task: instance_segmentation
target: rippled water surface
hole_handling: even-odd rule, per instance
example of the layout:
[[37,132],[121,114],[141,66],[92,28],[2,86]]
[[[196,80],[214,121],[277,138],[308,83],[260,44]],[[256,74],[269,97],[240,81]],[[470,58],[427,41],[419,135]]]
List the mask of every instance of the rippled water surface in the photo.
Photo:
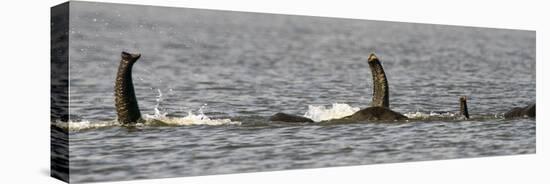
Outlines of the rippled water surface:
[[[535,153],[535,119],[502,120],[502,114],[513,107],[535,103],[535,31],[508,30],[324,18],[139,6],[126,6],[71,2],[70,45],[70,110],[74,124],[70,132],[70,170],[72,182],[187,176],[396,162]],[[288,124],[266,121],[269,116],[278,112],[302,115],[316,107],[325,106],[328,110],[333,103],[343,104],[348,110],[368,107],[372,93],[371,75],[366,60],[370,52],[375,52],[384,66],[390,85],[391,109],[406,114],[429,114],[433,111],[457,112],[459,95],[467,95],[471,121],[452,120],[444,121],[418,120],[396,123],[376,123],[362,122],[342,124],[317,123],[309,124]],[[116,115],[113,91],[116,70],[123,50],[142,53],[141,59],[135,64],[133,74],[136,93],[142,113],[155,117],[172,118],[179,123],[174,126],[140,126],[133,128],[112,125]]]

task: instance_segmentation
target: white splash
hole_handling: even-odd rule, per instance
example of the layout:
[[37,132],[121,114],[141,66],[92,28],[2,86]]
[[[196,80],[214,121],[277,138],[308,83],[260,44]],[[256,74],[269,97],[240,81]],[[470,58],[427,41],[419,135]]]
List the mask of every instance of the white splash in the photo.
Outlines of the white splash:
[[[222,125],[241,125],[241,122],[237,121],[233,121],[229,119],[212,119],[205,115],[202,111],[203,106],[196,115],[190,111],[188,112],[187,116],[183,117],[167,117],[167,113],[164,113],[157,109],[155,109],[155,114],[151,115],[147,114],[142,118],[146,121],[143,123],[138,123],[134,125],[138,127],[155,126],[159,126],[158,121],[162,121],[162,124],[169,125],[179,126],[190,125],[215,125],[213,126]],[[83,120],[81,121],[57,122],[52,122],[52,126],[53,125],[71,132],[76,132],[90,129],[94,129],[106,127],[123,126],[123,125],[115,120],[109,121],[96,121],[92,122],[87,120]]]
[[150,122],[153,120],[158,120],[170,125],[239,125],[242,123],[237,121],[232,121],[229,119],[212,119],[205,115],[203,111],[207,106],[207,104],[202,105],[196,114],[189,110],[187,116],[183,117],[167,117],[168,113],[164,112],[160,109],[160,104],[162,101],[162,93],[160,89],[157,89],[158,95],[156,101],[157,103],[154,108],[155,113],[151,115],[145,113],[144,118],[146,122]]
[[[188,112],[187,116],[181,117],[167,117],[168,113],[163,111],[160,107],[162,100],[163,95],[159,88],[158,90],[157,88],[158,94],[156,101],[157,102],[154,108],[154,114],[145,114],[141,117],[145,120],[145,122],[134,124],[138,127],[151,126],[149,125],[155,126],[159,125],[158,121],[163,122],[160,124],[173,125],[177,126],[182,125],[241,125],[241,122],[236,121],[232,121],[229,119],[212,119],[205,115],[202,111],[206,108],[207,104],[205,104],[199,108],[198,112],[195,114],[191,111]],[[93,129],[105,127],[116,126],[124,126],[115,120],[109,121],[103,121],[91,122],[87,120],[81,120],[83,121],[56,122],[52,122],[52,125],[71,131],[79,131],[89,129]]]
[[92,122],[85,120],[81,121],[77,121],[61,122],[52,122],[53,125],[70,131],[79,131],[89,129],[103,128],[104,127],[117,126],[121,125],[121,124],[115,121],[106,121]]
[[410,119],[422,119],[429,118],[430,116],[430,114],[424,113],[418,111],[416,112],[410,112],[403,114],[405,116]]
[[343,103],[333,103],[331,107],[328,108],[323,105],[319,106],[312,105],[308,105],[308,111],[303,116],[311,119],[316,122],[317,122],[334,119],[342,118],[351,115],[356,112],[360,110],[360,108],[356,107],[351,107],[350,105]]
[[203,113],[203,109],[205,109],[207,104],[202,105],[199,109],[196,115],[192,111],[188,111],[187,116],[183,117],[166,117],[167,113],[162,113],[155,107],[155,115],[146,115],[145,117],[147,121],[155,120],[159,120],[166,124],[173,125],[241,125],[241,122],[235,121],[228,119],[212,119],[207,116]]
[[456,113],[448,112],[439,113],[435,112],[426,113],[417,111],[418,112],[409,112],[404,114],[404,116],[408,117],[410,119],[422,119],[439,118],[456,118],[457,116],[457,114]]
[[188,115],[184,117],[167,117],[156,119],[170,125],[239,125],[242,123],[237,121],[233,121],[229,119],[211,119],[205,115],[201,113],[196,115],[191,112],[188,112]]
[[160,104],[162,101],[162,93],[160,89],[157,89],[158,95],[156,100],[156,104],[154,108],[154,112],[155,112],[153,115],[147,114],[144,115],[144,118],[147,119],[156,119],[165,118],[167,114],[166,112],[161,112],[161,110],[159,108]]

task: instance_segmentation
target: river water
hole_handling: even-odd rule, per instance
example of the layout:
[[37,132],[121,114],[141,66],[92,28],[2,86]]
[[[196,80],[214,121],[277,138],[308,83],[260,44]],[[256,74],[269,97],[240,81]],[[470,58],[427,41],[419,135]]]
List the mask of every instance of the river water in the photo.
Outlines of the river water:
[[[70,131],[69,151],[71,182],[83,182],[188,176],[400,162],[535,153],[535,119],[503,120],[502,114],[513,107],[524,106],[535,102],[535,31],[526,31],[358,20],[174,8],[71,2],[70,37],[70,105],[71,121],[66,129]],[[345,116],[369,105],[372,94],[372,80],[366,59],[370,53],[376,53],[384,66],[390,85],[390,108],[414,119],[408,121],[391,123],[359,122],[342,124],[330,123],[293,124],[267,121],[269,116],[279,112],[308,116],[317,121]],[[144,118],[169,121],[173,126],[142,125],[131,128],[118,125],[114,105],[114,82],[121,51],[138,52],[143,55],[134,66],[133,76],[137,98]],[[459,106],[458,98],[463,95],[467,96],[471,120],[452,119]],[[445,116],[449,120],[433,120],[435,116]],[[442,115],[433,112],[449,112]]]

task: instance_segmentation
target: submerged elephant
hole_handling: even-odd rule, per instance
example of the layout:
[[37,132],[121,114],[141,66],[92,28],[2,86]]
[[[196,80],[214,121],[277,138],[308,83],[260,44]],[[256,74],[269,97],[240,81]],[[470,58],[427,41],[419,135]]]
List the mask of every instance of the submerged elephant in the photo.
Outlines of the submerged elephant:
[[516,107],[510,110],[504,114],[504,118],[506,119],[519,118],[525,117],[532,118],[536,117],[536,104],[534,103],[525,107]]
[[[373,88],[373,95],[371,105],[370,107],[360,110],[349,116],[339,119],[334,121],[362,121],[369,120],[384,121],[405,120],[409,118],[399,113],[394,111],[389,108],[389,87],[387,78],[383,68],[379,60],[374,54],[370,54],[368,58],[368,63],[372,74]],[[273,121],[292,122],[314,122],[311,119],[299,116],[282,113],[277,113],[269,119]]]

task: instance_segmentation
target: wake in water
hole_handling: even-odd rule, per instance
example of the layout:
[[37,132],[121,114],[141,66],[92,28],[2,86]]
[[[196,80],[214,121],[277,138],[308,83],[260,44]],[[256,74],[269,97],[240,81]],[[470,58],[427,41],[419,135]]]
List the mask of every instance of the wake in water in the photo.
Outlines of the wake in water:
[[114,120],[110,121],[106,121],[92,122],[85,120],[81,120],[83,121],[79,121],[59,122],[61,121],[56,122],[52,122],[52,125],[72,132],[74,131],[78,131],[90,129],[95,129],[100,128],[118,126],[119,126],[123,125]]
[[[187,115],[183,117],[170,117],[167,112],[162,111],[159,104],[162,102],[162,95],[159,90],[159,95],[157,100],[157,104],[154,108],[154,114],[146,114],[143,116],[144,122],[133,125],[132,126],[140,127],[153,126],[180,126],[203,125],[219,126],[222,125],[241,125],[242,122],[229,119],[213,119],[204,114],[203,112],[207,105],[206,104],[202,106],[195,112],[189,111]],[[350,116],[361,109],[358,107],[352,107],[351,105],[343,103],[334,103],[329,106],[323,105],[308,105],[308,109],[303,116],[311,119],[316,122],[324,122]],[[80,131],[84,130],[118,126],[127,126],[120,123],[115,120],[107,121],[97,121],[93,122],[86,120],[81,121],[57,122],[53,122],[52,125],[71,131]],[[411,120],[439,120],[448,121],[463,120],[458,112],[415,112],[410,112],[403,114]],[[502,114],[496,114],[492,115],[479,115],[469,120],[498,119],[503,119]]]
[[[146,114],[141,118],[145,121],[131,126],[141,127],[146,126],[176,126],[199,125],[211,125],[215,126],[220,125],[239,125],[242,123],[238,121],[233,121],[229,119],[212,119],[204,114],[203,109],[207,108],[205,104],[198,109],[196,113],[189,111],[187,115],[183,117],[169,117],[167,112],[162,112],[160,105],[162,101],[162,92],[157,88],[158,94],[156,101],[157,102],[154,108],[154,114]],[[83,130],[117,126],[129,126],[118,122],[117,120],[91,122],[87,120],[83,120],[81,121],[57,122],[52,122],[52,125],[71,131],[79,131]]]
[[[307,110],[303,116],[317,122],[327,121],[332,120],[339,119],[344,117],[349,116],[360,110],[360,107],[353,107],[347,104],[343,103],[334,103],[328,107],[323,105],[317,106],[313,105],[309,105]],[[436,111],[428,112],[410,112],[402,114],[411,120],[462,120],[464,119],[459,112],[434,112]],[[497,114],[498,115],[482,116],[483,119],[490,118],[497,118],[501,117]]]
[[155,106],[155,114],[152,115],[146,114],[144,118],[146,122],[151,122],[160,121],[167,125],[239,125],[242,123],[237,121],[232,121],[229,119],[212,119],[204,114],[203,110],[206,106],[206,104],[199,108],[197,115],[190,111],[188,112],[187,116],[183,117],[167,117],[167,113],[163,113]]
[[[164,112],[161,107],[163,96],[161,91],[157,88],[158,94],[154,108],[154,114],[146,114],[141,118],[145,121],[131,126],[141,127],[148,126],[178,126],[201,125],[210,125],[214,126],[225,125],[241,125],[241,121],[233,121],[230,119],[212,119],[206,115],[203,112],[207,105],[206,103],[195,112],[189,111],[185,117],[169,117],[168,112]],[[343,118],[352,115],[362,109],[343,103],[334,103],[329,106],[321,105],[308,105],[308,110],[304,113],[303,117],[309,118],[315,122],[324,122]],[[53,122],[52,125],[71,131],[78,131],[108,127],[119,126],[127,126],[115,120],[91,122],[87,120],[80,121],[58,122]],[[459,112],[431,112],[427,113],[421,112],[409,112],[404,114],[404,115],[411,120],[462,120],[462,117]],[[502,117],[497,114],[497,115],[477,117],[483,119],[492,119]]]
[[[183,117],[168,117],[168,113],[162,112],[155,108],[155,114],[151,115],[147,114],[143,117],[144,122],[131,125],[137,127],[154,126],[177,126],[200,125],[210,125],[214,126],[221,125],[239,125],[242,123],[238,121],[233,121],[229,119],[212,119],[205,115],[202,111],[203,106],[196,114],[191,111],[189,111],[187,115]],[[73,131],[79,131],[91,129],[95,129],[108,127],[121,126],[129,126],[120,123],[116,120],[106,121],[97,121],[93,122],[86,120],[80,121],[58,122],[52,122],[52,125],[59,127],[66,130]]]
[[403,114],[410,119],[421,120],[440,119],[451,119],[449,120],[456,119],[461,119],[461,115],[459,113],[447,112],[431,112],[427,113],[416,111],[418,112],[410,112]]

